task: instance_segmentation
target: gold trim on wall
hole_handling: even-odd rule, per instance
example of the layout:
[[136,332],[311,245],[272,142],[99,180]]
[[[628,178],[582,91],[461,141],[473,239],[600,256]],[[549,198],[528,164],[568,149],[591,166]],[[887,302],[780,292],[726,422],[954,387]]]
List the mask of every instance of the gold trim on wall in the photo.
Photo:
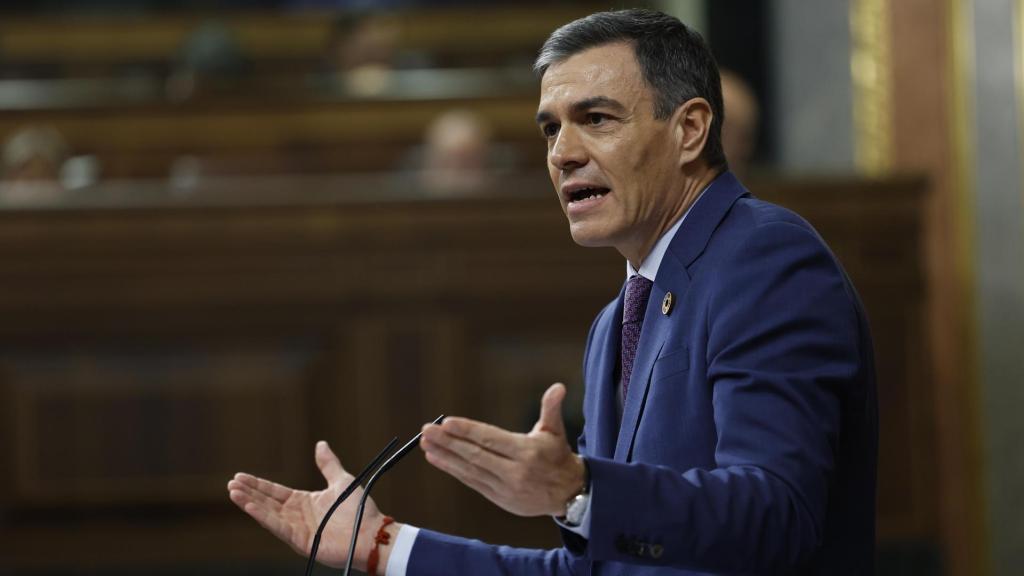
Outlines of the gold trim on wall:
[[851,74],[853,90],[853,109],[855,164],[861,173],[872,176],[886,175],[892,168],[893,140],[891,132],[892,68],[890,41],[890,19],[886,0],[854,0],[850,5],[851,55]]
[[979,312],[976,299],[976,236],[975,185],[976,171],[975,138],[977,132],[975,92],[976,76],[975,70],[974,0],[949,0],[948,25],[950,43],[950,110],[953,163],[952,170],[954,217],[955,279],[959,293],[959,305],[951,313],[956,315],[955,325],[961,327],[962,367],[959,374],[962,384],[958,400],[963,401],[966,462],[969,471],[966,499],[972,516],[963,520],[968,526],[971,541],[966,543],[973,558],[971,574],[990,575],[988,507],[985,489],[987,470],[981,424],[982,386],[979,370]]

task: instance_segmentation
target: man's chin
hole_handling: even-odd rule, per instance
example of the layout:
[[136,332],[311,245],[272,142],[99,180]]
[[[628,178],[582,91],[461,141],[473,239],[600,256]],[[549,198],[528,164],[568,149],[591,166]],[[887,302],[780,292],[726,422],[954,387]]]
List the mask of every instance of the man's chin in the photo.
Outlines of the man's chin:
[[606,247],[612,244],[607,234],[595,230],[591,227],[578,223],[570,223],[570,234],[574,242],[579,245],[585,247]]

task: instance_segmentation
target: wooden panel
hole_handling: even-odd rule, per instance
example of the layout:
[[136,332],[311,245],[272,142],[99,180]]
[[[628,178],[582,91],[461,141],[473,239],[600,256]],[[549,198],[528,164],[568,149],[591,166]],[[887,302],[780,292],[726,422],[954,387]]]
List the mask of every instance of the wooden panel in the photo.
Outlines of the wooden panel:
[[965,171],[963,151],[972,150],[975,144],[964,128],[973,105],[961,101],[965,91],[971,90],[973,57],[967,55],[971,41],[962,35],[974,25],[962,16],[971,13],[970,4],[922,0],[887,3],[891,23],[892,67],[892,130],[894,170],[927,174],[927,196],[922,208],[924,268],[929,289],[924,310],[926,326],[924,337],[931,352],[926,377],[933,390],[933,405],[938,464],[931,488],[937,493],[943,573],[953,576],[972,576],[988,573],[985,460],[981,434],[980,370],[976,363],[981,346],[974,326],[976,311],[972,287],[975,282],[971,259],[975,218],[965,207],[972,205],[975,192]]
[[251,174],[355,171],[364,172],[396,169],[411,146],[421,143],[425,129],[434,118],[451,108],[468,108],[478,113],[493,127],[495,140],[509,143],[533,166],[542,166],[544,146],[532,121],[536,108],[536,95],[532,89],[527,92],[485,99],[387,100],[328,100],[307,96],[276,102],[237,98],[205,100],[184,104],[163,103],[78,109],[0,112],[0,140],[26,124],[47,124],[60,131],[77,154],[94,154],[100,161],[105,178],[166,177],[174,160],[184,154],[204,159],[214,173]]
[[[524,431],[535,417],[541,391],[553,381],[566,381],[571,395],[569,422],[579,427],[581,349],[592,317],[617,292],[622,281],[622,259],[611,250],[582,249],[572,244],[556,202],[546,196],[514,197],[497,191],[493,197],[428,201],[409,198],[372,202],[373,194],[302,203],[300,194],[257,206],[168,202],[165,207],[46,209],[0,212],[0,406],[6,413],[0,439],[0,460],[15,473],[0,475],[0,556],[19,574],[47,570],[78,574],[141,566],[191,574],[202,569],[271,566],[298,570],[302,561],[231,507],[221,491],[229,473],[243,468],[313,488],[322,484],[312,463],[312,441],[327,438],[350,468],[359,468],[393,435],[408,437],[440,412],[478,417]],[[920,181],[754,183],[761,196],[794,206],[815,224],[846,264],[867,305],[876,338],[882,415],[880,538],[931,538],[935,504],[930,402],[920,310],[924,290],[919,257]],[[512,519],[471,491],[432,469],[414,452],[375,491],[383,509],[415,524],[503,543],[528,546],[557,546],[557,534],[548,519]],[[546,190],[540,180],[527,189]]]
[[[116,65],[139,62],[158,62],[172,59],[190,32],[205,20],[211,18],[210,14],[188,15],[163,14],[155,16],[109,16],[102,18],[5,17],[0,26],[0,51],[6,59],[18,62]],[[529,4],[524,6],[485,6],[398,12],[385,17],[398,26],[398,45],[399,49],[468,55],[483,52],[506,54],[525,50],[532,54],[556,27],[596,10],[585,5],[567,6],[546,6]],[[331,12],[304,12],[285,14],[270,12],[228,12],[214,16],[234,33],[244,53],[255,60],[317,60],[322,54],[336,14]],[[502,22],[500,27],[480,27],[481,21]]]
[[7,353],[2,359],[8,398],[13,409],[13,457],[17,474],[10,498],[19,505],[124,505],[160,501],[219,501],[223,496],[223,479],[235,470],[224,466],[231,461],[293,481],[300,463],[292,447],[309,442],[304,425],[312,349],[287,342],[270,345],[205,344],[189,341],[172,343],[114,340],[104,345],[51,346]]

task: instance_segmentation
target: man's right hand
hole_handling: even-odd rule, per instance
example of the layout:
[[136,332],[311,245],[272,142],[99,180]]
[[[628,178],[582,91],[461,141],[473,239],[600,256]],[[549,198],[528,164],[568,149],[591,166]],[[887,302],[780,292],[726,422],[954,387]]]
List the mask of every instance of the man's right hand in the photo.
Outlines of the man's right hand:
[[[325,489],[316,492],[298,490],[244,473],[238,473],[227,485],[231,500],[260,524],[303,556],[309,555],[317,528],[326,512],[354,477],[346,471],[325,441],[316,443],[315,460],[328,485]],[[335,512],[323,533],[317,560],[329,566],[342,567],[346,561],[354,516],[363,491],[359,487]],[[376,532],[383,522],[384,516],[371,498],[367,499],[353,566],[364,572]],[[391,546],[381,546],[378,573],[384,573]],[[400,526],[391,523],[387,528],[393,543]]]

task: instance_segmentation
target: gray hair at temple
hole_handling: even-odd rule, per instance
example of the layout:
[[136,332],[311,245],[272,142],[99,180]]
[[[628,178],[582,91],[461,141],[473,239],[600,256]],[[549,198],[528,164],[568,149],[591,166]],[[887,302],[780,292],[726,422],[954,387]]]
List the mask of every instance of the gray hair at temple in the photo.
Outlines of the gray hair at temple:
[[700,34],[672,16],[645,8],[595,13],[567,24],[554,31],[544,44],[534,64],[535,71],[541,78],[549,67],[587,49],[618,42],[627,42],[632,44],[637,62],[647,83],[653,90],[655,97],[655,118],[663,120],[669,118],[676,109],[690,99],[702,97],[710,104],[713,119],[703,153],[704,158],[712,168],[727,168],[727,162],[722,148],[721,135],[724,113],[721,84],[718,68],[710,49]]

